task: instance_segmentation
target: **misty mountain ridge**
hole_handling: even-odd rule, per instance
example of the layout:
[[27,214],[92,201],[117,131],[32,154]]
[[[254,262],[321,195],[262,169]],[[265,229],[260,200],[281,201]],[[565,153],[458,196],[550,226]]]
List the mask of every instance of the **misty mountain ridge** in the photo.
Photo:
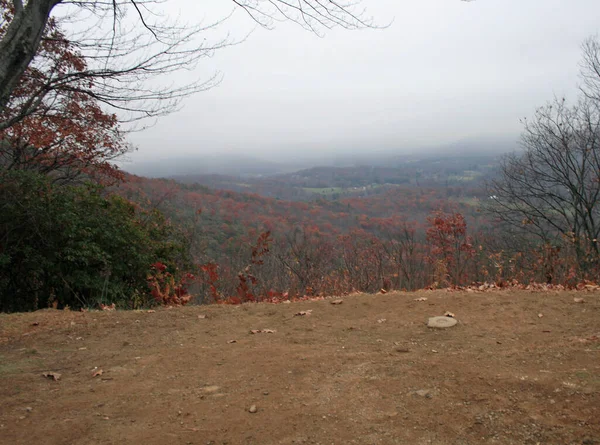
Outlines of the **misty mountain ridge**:
[[126,159],[121,162],[121,168],[129,173],[153,178],[160,177],[178,179],[190,182],[193,177],[208,175],[221,175],[242,178],[258,178],[292,173],[317,167],[335,167],[340,168],[365,166],[400,167],[407,163],[420,162],[433,162],[446,159],[481,157],[486,158],[500,155],[518,149],[517,138],[474,138],[445,145],[409,150],[388,149],[358,150],[328,153],[321,155],[299,154],[287,154],[283,151],[272,159],[228,153],[223,154],[178,156],[169,158],[140,160],[134,159]]

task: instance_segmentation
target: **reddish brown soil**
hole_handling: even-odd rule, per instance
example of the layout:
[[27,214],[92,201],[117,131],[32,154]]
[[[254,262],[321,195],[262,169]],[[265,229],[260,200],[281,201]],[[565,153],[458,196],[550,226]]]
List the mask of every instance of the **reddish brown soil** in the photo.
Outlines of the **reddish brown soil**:
[[[49,310],[26,314],[0,315],[0,440],[1,444],[341,444],[600,444],[600,293],[501,291],[481,293],[437,291],[348,296],[337,306],[329,300],[276,305],[257,304],[160,309],[155,312],[97,312],[79,313]],[[426,318],[447,312],[454,312],[460,324],[445,331],[426,328]],[[61,373],[59,382],[42,376],[46,371]],[[250,334],[252,329],[272,329],[277,332]],[[310,315],[294,316],[298,311],[313,310]],[[584,303],[574,303],[574,297],[584,297]],[[92,377],[96,366],[103,374]],[[256,404],[257,413],[248,412]],[[413,301],[424,296],[428,301]]]

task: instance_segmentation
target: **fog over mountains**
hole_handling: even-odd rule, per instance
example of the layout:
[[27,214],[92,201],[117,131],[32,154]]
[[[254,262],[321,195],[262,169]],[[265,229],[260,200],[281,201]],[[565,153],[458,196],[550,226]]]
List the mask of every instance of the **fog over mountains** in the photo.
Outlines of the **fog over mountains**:
[[398,149],[375,147],[368,149],[363,147],[344,150],[327,150],[325,155],[308,154],[292,149],[282,149],[279,154],[268,159],[255,156],[231,153],[214,154],[182,155],[148,159],[144,159],[136,153],[128,159],[121,160],[120,164],[125,171],[133,174],[151,177],[175,177],[214,174],[247,177],[268,176],[292,172],[317,166],[338,167],[345,167],[358,165],[391,167],[426,157],[434,158],[459,156],[498,155],[519,149],[518,136],[512,137],[484,138],[474,138],[440,146]]

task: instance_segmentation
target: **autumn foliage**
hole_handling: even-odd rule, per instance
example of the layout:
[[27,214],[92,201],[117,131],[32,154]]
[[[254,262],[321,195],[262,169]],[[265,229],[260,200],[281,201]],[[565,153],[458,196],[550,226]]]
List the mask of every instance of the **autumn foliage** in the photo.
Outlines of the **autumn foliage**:
[[[78,75],[86,70],[87,63],[73,43],[68,40],[55,19],[50,19],[37,54],[13,92],[7,107],[0,114],[0,166],[4,170],[25,170],[53,176],[55,180],[65,183],[70,182],[82,176],[105,180],[121,179],[121,174],[111,161],[128,150],[116,115],[104,111],[101,103],[93,96],[94,84],[99,80]],[[4,34],[13,14],[12,3],[7,0],[0,0],[2,15],[0,22],[0,38]]]
[[445,214],[441,212],[436,212],[427,218],[430,226],[427,230],[427,240],[432,244],[431,254],[429,261],[435,263],[442,272],[441,276],[437,276],[439,284],[450,284],[457,285],[463,282],[465,278],[464,273],[467,262],[473,256],[475,252],[472,245],[472,240],[467,234],[467,225],[463,216],[459,213],[449,214]]
[[148,285],[152,296],[157,304],[168,306],[179,306],[186,305],[191,300],[192,296],[190,295],[186,286],[195,279],[194,275],[190,273],[183,274],[178,280],[172,272],[168,271],[168,267],[164,264],[160,262],[156,262],[151,267],[151,271],[148,277]]

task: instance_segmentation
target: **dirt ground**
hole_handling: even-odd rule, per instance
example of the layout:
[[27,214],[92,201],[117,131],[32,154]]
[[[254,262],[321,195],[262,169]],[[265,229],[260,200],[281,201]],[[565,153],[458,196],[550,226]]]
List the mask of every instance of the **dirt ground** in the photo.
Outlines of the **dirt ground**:
[[[600,444],[600,292],[539,292],[517,291],[474,292],[425,291],[344,297],[342,304],[331,304],[334,299],[283,304],[248,304],[241,306],[207,306],[132,312],[75,312],[48,310],[25,314],[0,315],[0,444],[255,444],[260,445],[279,444]],[[436,330],[426,327],[427,318],[452,311],[460,323],[450,329]],[[48,372],[61,374],[58,381],[42,375]],[[250,330],[275,330],[254,334]],[[300,310],[313,312],[295,316]]]

